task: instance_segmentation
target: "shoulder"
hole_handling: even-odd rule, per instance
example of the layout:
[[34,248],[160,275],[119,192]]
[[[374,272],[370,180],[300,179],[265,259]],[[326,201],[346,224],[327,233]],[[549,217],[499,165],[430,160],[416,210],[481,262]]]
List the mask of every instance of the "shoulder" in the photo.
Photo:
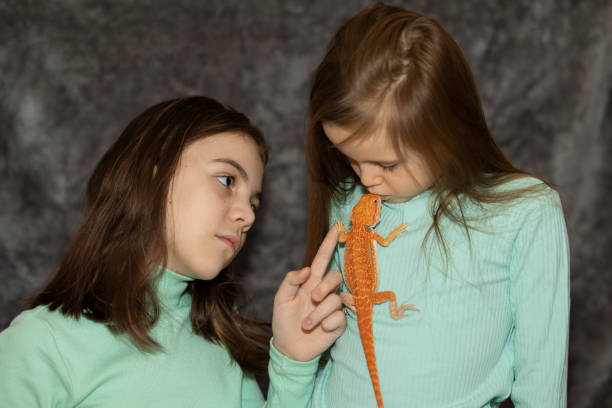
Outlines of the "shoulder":
[[473,201],[465,201],[462,210],[469,225],[481,231],[508,234],[515,236],[523,229],[532,230],[540,222],[552,223],[561,234],[566,228],[562,205],[559,194],[555,189],[536,177],[526,176],[515,178],[493,187],[488,187],[489,191],[485,191],[487,199],[479,202]]
[[509,180],[494,188],[496,192],[504,193],[517,192],[523,197],[558,197],[556,190],[540,179],[536,177],[527,175],[521,176]]
[[0,333],[0,405],[8,401],[7,406],[16,406],[15,402],[19,401],[19,406],[34,406],[41,401],[47,401],[54,406],[73,406],[69,401],[69,395],[72,389],[72,376],[66,361],[66,354],[61,352],[55,330],[59,326],[66,323],[70,324],[70,318],[64,316],[57,312],[51,312],[45,307],[39,307],[22,313],[15,318],[9,327]]
[[37,349],[41,351],[56,349],[56,343],[55,334],[57,328],[69,324],[68,317],[63,316],[59,312],[49,311],[46,307],[40,306],[39,307],[25,311],[20,314],[11,322],[10,326],[0,333],[0,353],[5,357],[7,353],[15,351],[24,350],[22,351]]
[[534,214],[551,211],[558,212],[562,212],[562,206],[560,197],[557,191],[538,178],[530,176],[525,176],[510,180],[494,188],[495,192],[503,196],[508,196],[509,199],[501,204],[514,217],[518,216],[527,217]]
[[517,196],[500,205],[504,206],[504,210],[498,212],[498,218],[507,231],[511,232],[514,239],[514,248],[523,251],[534,251],[536,246],[535,240],[546,242],[546,249],[539,250],[544,256],[547,251],[550,255],[558,250],[568,251],[567,244],[568,238],[566,222],[560,197],[556,190],[535,177],[524,177],[507,182],[498,187]]
[[3,362],[4,369],[15,371],[25,375],[25,372],[35,371],[46,372],[51,369],[54,373],[56,369],[65,372],[66,365],[63,354],[58,344],[57,329],[68,322],[68,318],[57,312],[49,311],[46,307],[40,306],[33,309],[22,312],[11,322],[10,326],[0,333],[0,358]]
[[75,318],[63,314],[57,310],[51,310],[46,306],[39,306],[33,309],[25,311],[18,315],[4,331],[0,333],[0,353],[4,355],[7,347],[23,350],[38,350],[42,353],[57,353],[67,355],[77,344],[96,342],[100,339],[104,339],[108,329],[102,324],[95,322],[83,317]]
[[0,333],[3,339],[7,336],[23,335],[25,336],[37,334],[42,334],[46,332],[50,332],[49,320],[54,320],[53,316],[54,312],[51,312],[45,307],[40,306],[33,309],[25,311],[16,316],[7,329]]
[[8,353],[28,355],[28,358],[39,358],[43,355],[46,360],[59,364],[67,364],[71,360],[75,350],[84,350],[91,351],[97,346],[109,346],[108,338],[114,338],[105,325],[90,320],[84,317],[76,318],[64,315],[58,310],[51,310],[46,306],[39,306],[33,309],[25,311],[18,315],[4,331],[0,332],[0,355],[4,358]]

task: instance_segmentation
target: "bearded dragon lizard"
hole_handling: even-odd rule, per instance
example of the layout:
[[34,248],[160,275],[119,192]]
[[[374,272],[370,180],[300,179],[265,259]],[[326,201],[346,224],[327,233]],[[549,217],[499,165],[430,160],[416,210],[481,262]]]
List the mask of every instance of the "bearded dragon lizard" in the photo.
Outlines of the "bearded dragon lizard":
[[367,365],[374,391],[378,407],[383,408],[383,404],[377,370],[374,343],[372,314],[374,305],[388,301],[391,318],[398,319],[405,317],[404,311],[409,310],[419,311],[414,305],[402,303],[398,308],[395,294],[391,291],[377,292],[378,278],[376,255],[374,240],[383,246],[387,246],[395,239],[397,235],[405,230],[407,224],[403,223],[393,229],[391,233],[385,239],[373,229],[380,220],[381,200],[379,196],[374,194],[365,194],[353,208],[350,218],[352,225],[350,229],[345,232],[345,225],[340,221],[336,221],[339,233],[339,243],[346,242],[344,260],[346,283],[353,296],[352,302],[347,305],[356,312],[359,331]]

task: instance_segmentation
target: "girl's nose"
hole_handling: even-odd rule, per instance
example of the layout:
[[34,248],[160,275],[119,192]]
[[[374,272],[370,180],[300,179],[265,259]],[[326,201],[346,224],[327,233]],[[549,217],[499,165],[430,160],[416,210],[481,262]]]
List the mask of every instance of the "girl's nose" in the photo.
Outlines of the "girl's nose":
[[230,212],[230,218],[235,222],[239,223],[240,227],[246,232],[251,227],[255,220],[255,212],[250,202],[236,202],[233,206]]
[[369,188],[381,184],[383,179],[379,172],[370,166],[365,165],[360,167],[359,175],[361,183],[367,188]]

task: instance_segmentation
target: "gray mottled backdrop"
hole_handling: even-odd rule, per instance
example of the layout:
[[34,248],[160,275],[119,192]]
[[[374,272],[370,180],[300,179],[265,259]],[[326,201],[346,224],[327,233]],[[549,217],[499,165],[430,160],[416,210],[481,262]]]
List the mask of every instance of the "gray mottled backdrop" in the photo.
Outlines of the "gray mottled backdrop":
[[[206,94],[220,99],[247,113],[266,133],[273,151],[265,182],[265,204],[241,263],[248,268],[247,286],[258,315],[270,318],[273,293],[284,273],[301,265],[305,239],[306,177],[302,145],[309,80],[334,29],[368,2],[364,1],[171,1],[49,1],[1,0],[0,13],[0,330],[22,309],[22,301],[45,281],[65,250],[82,217],[83,187],[94,165],[131,118],[153,103],[184,94]],[[578,408],[612,406],[612,272],[612,165],[609,159],[612,152],[612,3],[607,0],[512,0],[493,2],[488,0],[438,1],[413,0],[398,3],[438,18],[462,47],[474,71],[492,132],[506,154],[519,166],[557,183],[562,193],[572,246],[572,307],[569,406]]]

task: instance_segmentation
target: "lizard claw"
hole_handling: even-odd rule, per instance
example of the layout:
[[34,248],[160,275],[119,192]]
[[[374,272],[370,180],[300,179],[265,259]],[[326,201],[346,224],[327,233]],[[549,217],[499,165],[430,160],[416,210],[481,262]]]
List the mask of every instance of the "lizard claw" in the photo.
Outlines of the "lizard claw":
[[405,312],[408,310],[417,311],[421,311],[412,304],[406,304],[404,301],[401,305],[394,310],[391,310],[391,314],[392,318],[396,319],[396,320],[407,316],[409,315]]
[[336,227],[338,231],[338,242],[342,243],[347,241],[348,235],[345,231],[345,226],[343,222],[339,220],[337,220],[334,224]]

